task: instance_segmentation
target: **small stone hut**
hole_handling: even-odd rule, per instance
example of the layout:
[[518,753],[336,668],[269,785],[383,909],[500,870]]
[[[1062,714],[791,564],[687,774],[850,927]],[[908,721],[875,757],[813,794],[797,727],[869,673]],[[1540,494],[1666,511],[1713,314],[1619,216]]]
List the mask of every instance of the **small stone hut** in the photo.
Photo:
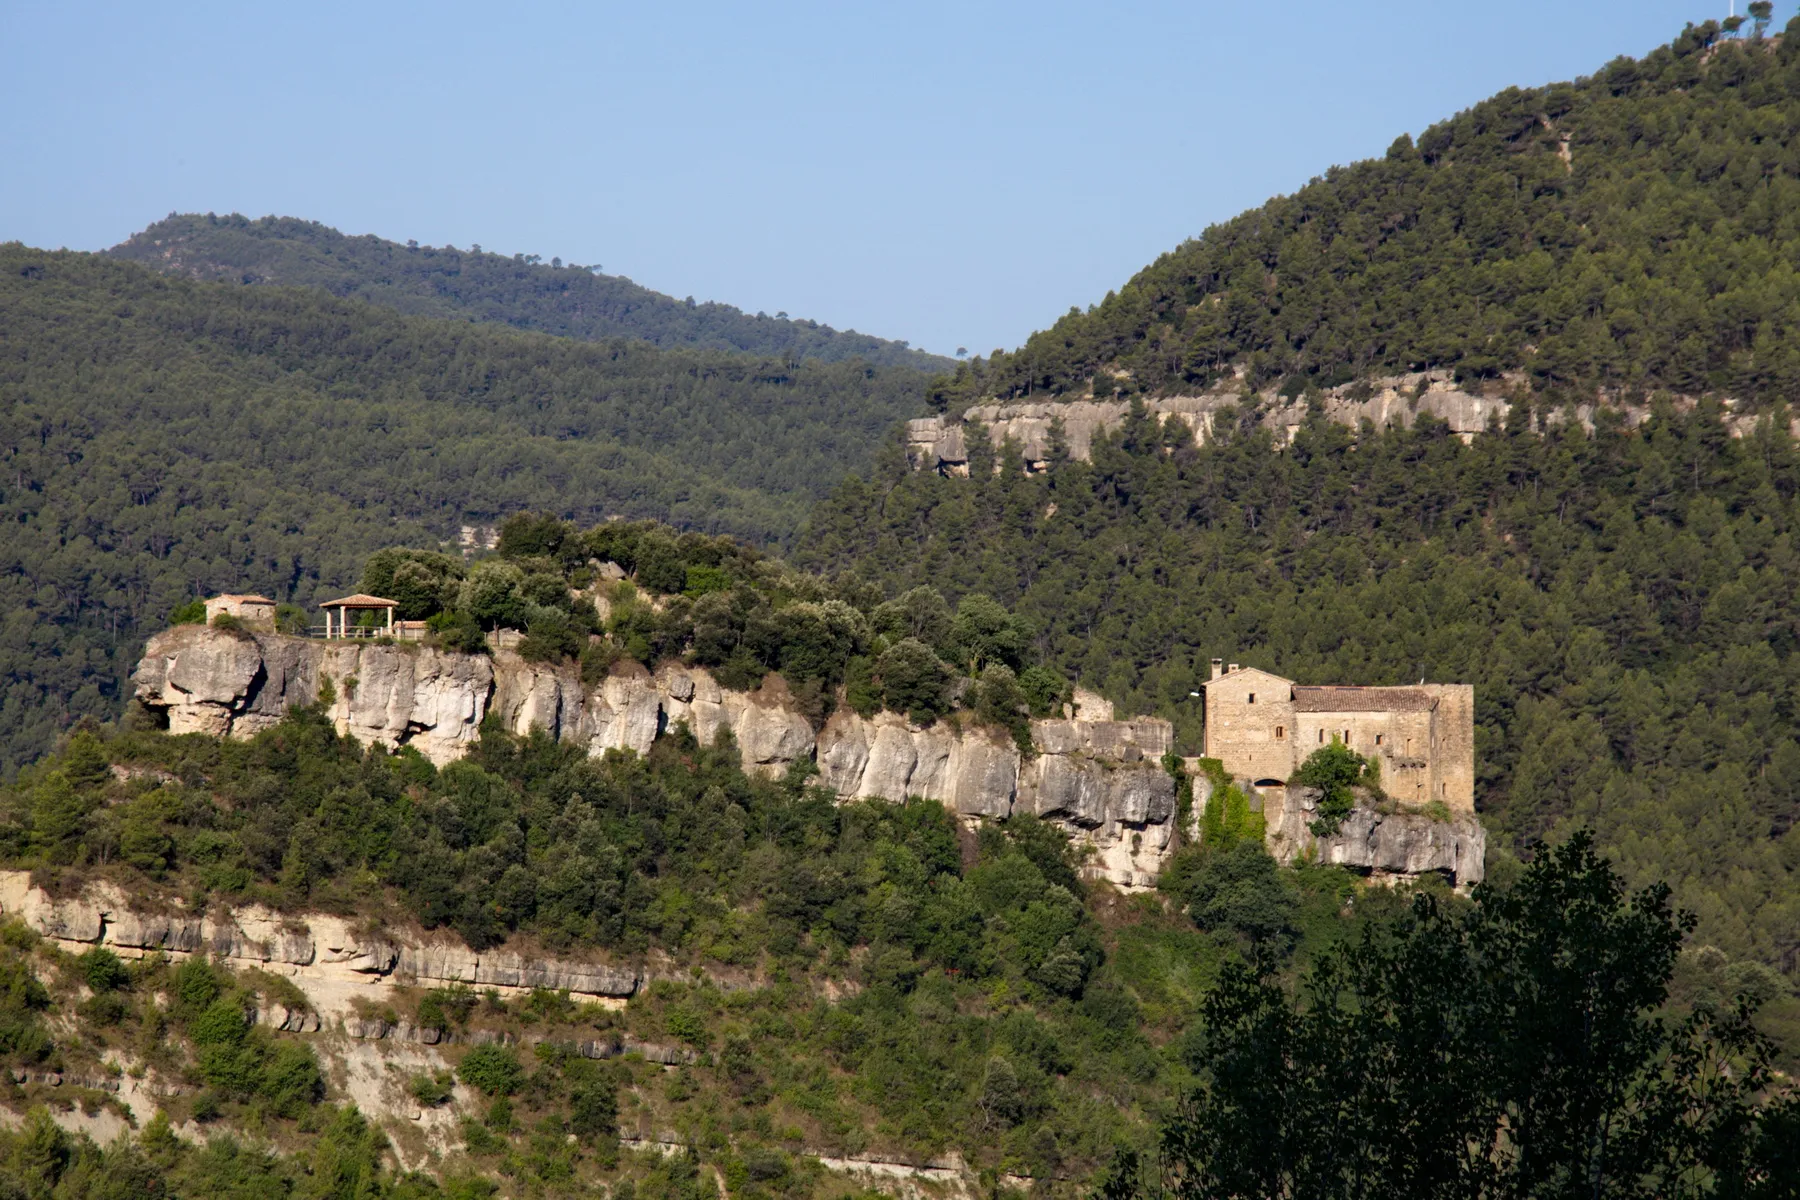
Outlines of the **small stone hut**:
[[255,594],[233,594],[225,593],[206,599],[204,603],[207,624],[211,624],[215,617],[222,615],[233,617],[249,628],[264,632],[275,632],[276,602],[266,597]]

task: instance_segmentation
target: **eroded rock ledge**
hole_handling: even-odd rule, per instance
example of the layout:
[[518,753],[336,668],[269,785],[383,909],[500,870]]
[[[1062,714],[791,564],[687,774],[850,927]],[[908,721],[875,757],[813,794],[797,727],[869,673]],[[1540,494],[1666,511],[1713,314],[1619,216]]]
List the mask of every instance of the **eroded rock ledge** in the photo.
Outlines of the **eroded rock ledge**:
[[[740,748],[745,770],[777,776],[798,760],[815,758],[823,784],[844,799],[903,799],[910,796],[939,800],[967,822],[1033,813],[1065,829],[1094,851],[1089,869],[1126,889],[1152,886],[1176,842],[1175,782],[1160,763],[1172,746],[1172,727],[1161,719],[1116,720],[1099,697],[1085,697],[1074,718],[1030,723],[1033,755],[1024,756],[1003,732],[946,723],[921,728],[885,711],[868,719],[845,710],[816,733],[775,676],[755,693],[726,690],[707,671],[668,663],[654,673],[627,663],[592,688],[569,669],[526,662],[507,650],[492,657],[457,655],[414,644],[322,642],[267,634],[234,633],[202,626],[180,626],[152,637],[137,671],[137,699],[168,716],[170,730],[245,738],[276,723],[294,705],[315,703],[330,679],[328,713],[342,734],[390,747],[413,745],[440,766],[464,755],[489,715],[517,734],[538,730],[598,755],[612,748],[646,753],[656,739],[683,722],[704,743],[728,729]],[[1360,809],[1332,837],[1318,840],[1309,832],[1305,793],[1270,797],[1267,815],[1270,852],[1283,861],[1303,855],[1377,874],[1445,873],[1460,884],[1479,880],[1486,839],[1478,820]],[[337,930],[280,954],[371,955],[371,968],[478,985],[569,987],[574,992],[629,994],[626,984],[580,979],[556,966],[543,978],[505,955],[477,956],[440,945],[389,946]],[[119,933],[157,942],[237,936],[196,926]],[[285,935],[272,916],[247,916],[258,932],[245,936],[278,947]],[[1197,801],[1203,803],[1205,780],[1196,778]]]
[[1267,840],[1271,854],[1283,863],[1305,857],[1324,864],[1343,866],[1376,878],[1402,878],[1438,873],[1461,888],[1483,881],[1487,834],[1474,814],[1457,814],[1447,818],[1423,812],[1384,812],[1361,799],[1330,836],[1316,837],[1309,828],[1317,816],[1318,790],[1294,786],[1276,794],[1275,803],[1266,803]]
[[278,722],[291,708],[329,697],[328,714],[340,732],[367,743],[414,747],[440,766],[464,755],[489,715],[518,735],[538,730],[598,755],[611,748],[646,753],[656,738],[682,722],[704,743],[728,728],[748,771],[776,776],[800,759],[816,759],[824,783],[844,799],[921,797],[940,801],[970,821],[1032,812],[1058,824],[1095,849],[1094,871],[1122,887],[1149,887],[1175,839],[1175,786],[1159,759],[1172,745],[1172,726],[1154,718],[1119,721],[1090,703],[1076,719],[1032,722],[1033,755],[1027,760],[1003,733],[942,723],[921,729],[890,712],[867,718],[841,711],[817,734],[775,677],[754,693],[725,690],[707,671],[668,664],[654,673],[626,663],[594,687],[585,687],[572,669],[530,663],[503,649],[488,657],[452,654],[421,645],[332,642],[179,625],[151,638],[135,677],[138,701],[167,716],[170,732],[245,738]]
[[[1088,461],[1095,436],[1117,429],[1131,410],[1133,400],[1105,397],[1010,400],[974,405],[960,419],[938,416],[912,420],[907,423],[907,454],[914,469],[966,475],[969,457],[967,427],[970,422],[985,427],[993,447],[1012,439],[1027,465],[1040,469],[1050,457],[1054,427],[1059,421],[1066,453],[1074,459]],[[1320,399],[1326,419],[1357,429],[1366,421],[1376,428],[1408,428],[1423,415],[1442,422],[1465,441],[1510,417],[1512,404],[1499,389],[1459,386],[1450,372],[1436,369],[1325,389]],[[1255,406],[1261,425],[1271,431],[1277,445],[1286,445],[1309,417],[1309,402],[1302,398],[1283,398],[1272,387],[1247,399],[1236,382],[1196,394],[1134,398],[1154,420],[1184,424],[1198,445],[1212,440],[1216,415],[1227,407]],[[1746,436],[1761,418],[1737,412],[1737,402],[1727,398],[1725,425],[1732,436]],[[1612,403],[1628,427],[1639,425],[1650,413],[1643,404]],[[1571,419],[1568,411],[1554,408],[1534,415],[1532,428],[1541,430]],[[1590,430],[1601,405],[1591,401],[1574,406],[1573,419]],[[1695,397],[1675,397],[1677,408],[1692,408]],[[1800,436],[1800,416],[1789,427]],[[1509,376],[1503,387],[1520,381]]]
[[[526,956],[507,950],[476,952],[455,940],[415,937],[394,930],[366,931],[346,920],[324,914],[284,915],[255,905],[198,915],[175,908],[159,912],[147,910],[109,882],[91,884],[74,897],[58,898],[33,885],[28,871],[0,871],[0,912],[20,918],[34,932],[60,942],[104,946],[132,955],[157,951],[179,954],[205,953],[239,966],[305,969],[315,976],[352,982],[411,981],[428,987],[456,983],[501,990],[564,989],[577,996],[624,999],[632,995],[647,980],[639,968]],[[288,1013],[271,1023],[287,1028]]]

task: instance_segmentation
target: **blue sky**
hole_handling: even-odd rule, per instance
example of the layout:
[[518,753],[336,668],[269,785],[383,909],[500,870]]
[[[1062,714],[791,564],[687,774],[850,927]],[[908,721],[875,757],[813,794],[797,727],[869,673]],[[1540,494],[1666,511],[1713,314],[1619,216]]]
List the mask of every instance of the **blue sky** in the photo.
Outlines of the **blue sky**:
[[[595,263],[662,291],[828,321],[944,352],[1011,347],[1073,305],[1089,304],[1180,240],[1504,88],[1583,75],[1619,53],[1641,54],[1726,5],[1625,0],[1428,5],[1349,0],[1293,0],[1290,4],[1124,3],[611,3],[101,4],[70,0],[0,2],[0,240],[99,250],[173,210],[306,216],[351,232]],[[1778,28],[1795,6],[1777,3]]]

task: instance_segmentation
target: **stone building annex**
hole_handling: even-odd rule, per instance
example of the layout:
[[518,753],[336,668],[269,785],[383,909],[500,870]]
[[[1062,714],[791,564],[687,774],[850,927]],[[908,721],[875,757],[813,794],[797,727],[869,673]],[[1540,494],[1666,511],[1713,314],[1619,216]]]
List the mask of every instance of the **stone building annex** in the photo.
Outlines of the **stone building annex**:
[[1232,776],[1251,781],[1260,789],[1284,784],[1309,755],[1335,739],[1379,764],[1383,788],[1391,799],[1410,805],[1441,803],[1453,813],[1473,813],[1473,686],[1462,684],[1426,684],[1381,687],[1301,685],[1270,672],[1212,660],[1212,678],[1205,683],[1205,755],[1218,759]]

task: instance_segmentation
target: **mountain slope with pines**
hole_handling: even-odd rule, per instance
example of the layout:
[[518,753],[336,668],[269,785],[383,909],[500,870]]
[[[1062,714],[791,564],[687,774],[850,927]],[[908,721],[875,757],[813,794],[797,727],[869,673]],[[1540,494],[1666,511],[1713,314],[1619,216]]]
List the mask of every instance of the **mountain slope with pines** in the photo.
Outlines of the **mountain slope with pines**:
[[1188,392],[1240,373],[1254,387],[1281,380],[1284,392],[1427,368],[1452,369],[1465,381],[1511,377],[1539,394],[1628,397],[1658,390],[1725,393],[1752,407],[1794,393],[1800,379],[1800,35],[1727,37],[1710,21],[1638,60],[1621,57],[1590,77],[1533,89],[1512,88],[1412,138],[1397,138],[1384,158],[1333,169],[1306,187],[1224,223],[1171,251],[1087,311],[1074,310],[1015,352],[961,369],[938,392],[939,407],[988,396],[1083,395],[1097,373],[1103,394]]
[[[1054,437],[1045,470],[1027,474],[1017,451],[970,423],[967,478],[912,471],[896,457],[817,508],[797,554],[812,569],[858,573],[892,594],[928,581],[950,596],[989,593],[1031,621],[1043,660],[1130,707],[1174,720],[1183,753],[1200,752],[1201,711],[1192,691],[1217,656],[1313,683],[1472,682],[1477,690],[1478,806],[1499,844],[1524,857],[1584,826],[1634,880],[1668,879],[1709,945],[1800,978],[1800,555],[1800,454],[1788,401],[1800,380],[1800,37],[1720,39],[1718,26],[1698,26],[1640,61],[1620,60],[1578,83],[1505,93],[1372,161],[1341,170],[1171,253],[1091,311],[1072,315],[1013,354],[966,368],[934,390],[940,407],[988,396],[1083,397],[1097,371],[1104,391],[1180,393],[1239,368],[1263,389],[1216,413],[1203,446],[1187,424],[1136,410],[1079,461]],[[1463,440],[1423,412],[1410,429],[1351,429],[1326,419],[1322,403],[1297,430],[1271,426],[1264,403],[1271,392],[1318,398],[1317,386],[1417,367],[1453,368],[1511,396],[1505,425]],[[1560,418],[1597,389],[1634,413],[1597,406],[1593,428]]]
[[321,287],[341,298],[355,298],[408,314],[477,320],[583,340],[638,338],[660,347],[739,351],[785,359],[836,362],[858,359],[881,366],[943,371],[952,361],[896,342],[803,320],[748,314],[728,304],[676,299],[597,269],[527,256],[402,244],[369,235],[351,237],[323,224],[294,218],[172,214],[109,250],[106,254],[197,280]]
[[866,466],[885,432],[921,406],[924,374],[907,369],[653,347],[624,339],[590,343],[458,320],[409,317],[308,289],[191,282],[99,256],[41,251],[0,245],[0,511],[11,534],[0,542],[0,594],[8,615],[0,641],[0,774],[38,756],[77,717],[112,718],[143,638],[191,595],[246,589],[304,605],[353,583],[361,558],[384,545],[454,543],[463,524],[482,525],[526,508],[592,519],[613,515],[652,517],[767,544],[792,536],[810,503],[846,471]]

